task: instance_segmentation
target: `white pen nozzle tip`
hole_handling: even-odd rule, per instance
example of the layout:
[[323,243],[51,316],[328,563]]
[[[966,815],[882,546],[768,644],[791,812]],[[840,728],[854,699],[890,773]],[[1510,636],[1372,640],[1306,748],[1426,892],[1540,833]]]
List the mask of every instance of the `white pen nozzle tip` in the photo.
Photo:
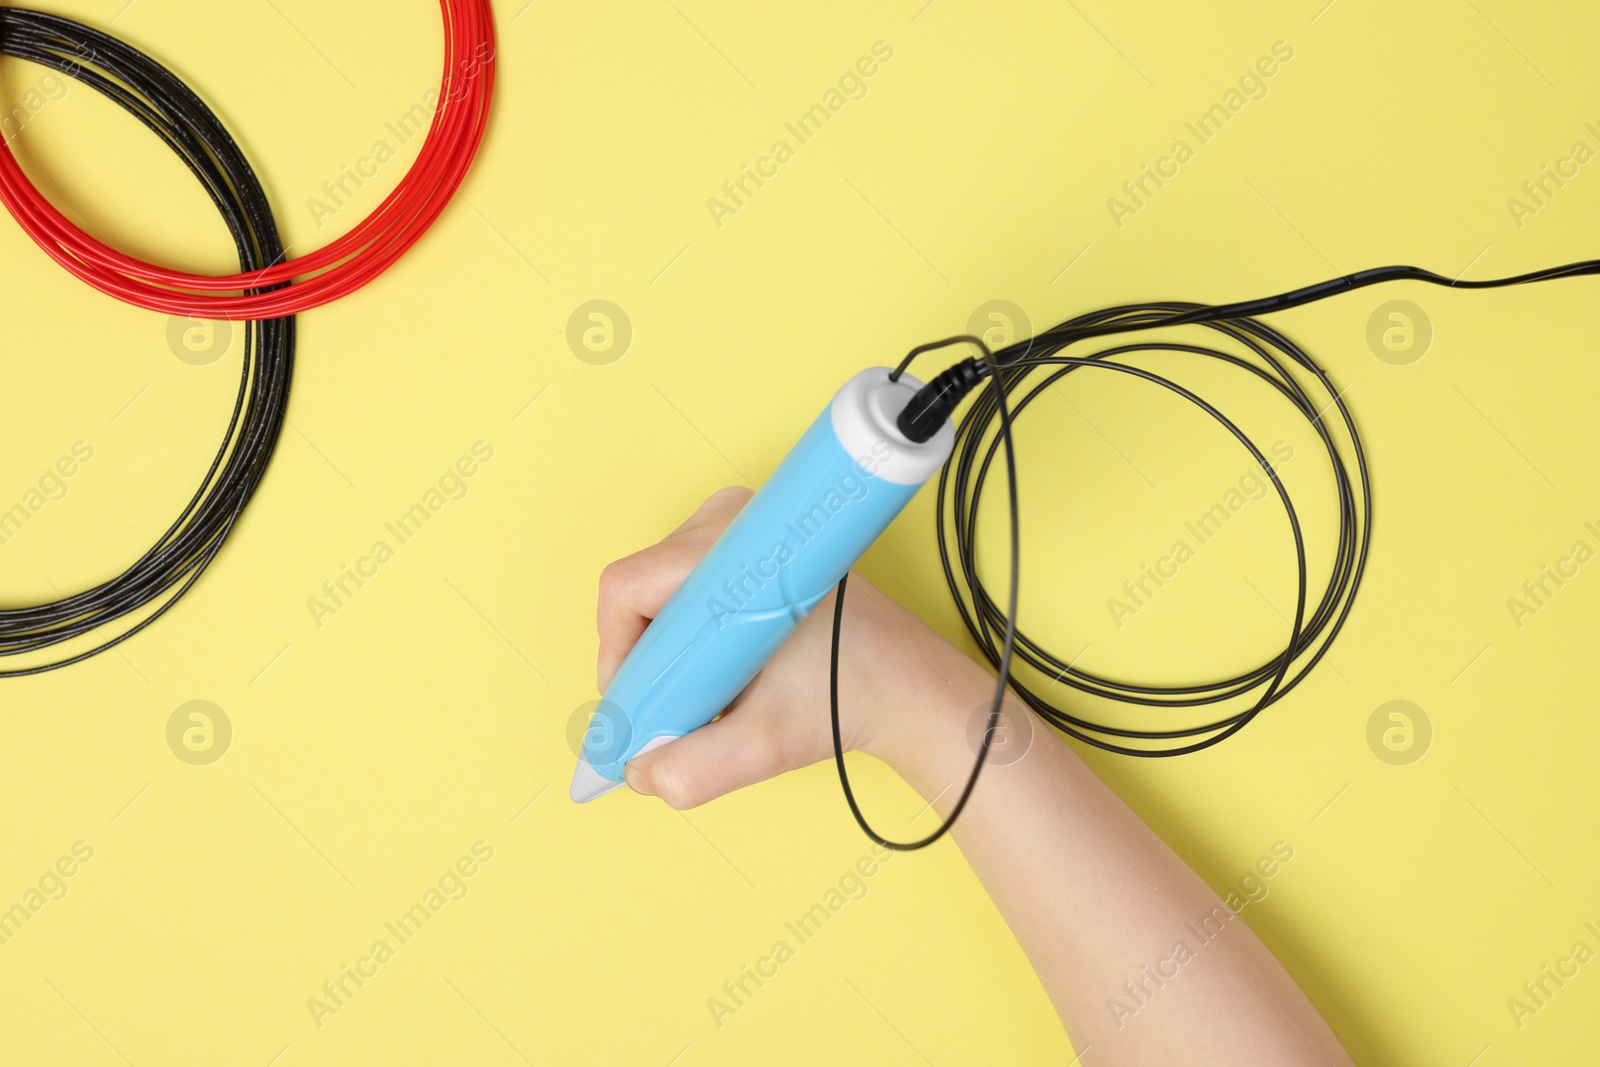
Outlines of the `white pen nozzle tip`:
[[584,758],[580,757],[576,766],[570,789],[571,799],[578,803],[586,803],[620,787],[623,783],[610,780],[600,775]]

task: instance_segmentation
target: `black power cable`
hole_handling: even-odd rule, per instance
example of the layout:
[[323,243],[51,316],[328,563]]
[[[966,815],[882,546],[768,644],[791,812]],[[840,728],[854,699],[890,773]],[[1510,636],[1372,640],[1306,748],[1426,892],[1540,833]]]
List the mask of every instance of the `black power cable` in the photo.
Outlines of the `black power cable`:
[[[35,653],[88,634],[102,626],[134,618],[120,632],[89,649],[46,662],[0,671],[0,677],[36,674],[74,664],[123,642],[171,609],[215,559],[260,482],[278,442],[284,421],[295,351],[295,321],[292,317],[244,323],[245,357],[237,396],[224,438],[193,497],[154,545],[117,577],[51,603],[0,610],[0,657]],[[259,270],[280,261],[285,254],[264,190],[236,143],[210,109],[171,72],[148,56],[100,31],[51,14],[0,7],[0,53],[35,62],[88,85],[122,106],[178,154],[217,205],[235,242],[242,271]]]
[[[936,534],[944,573],[963,622],[998,675],[996,694],[971,774],[949,815],[937,830],[913,842],[892,842],[873,830],[860,811],[846,774],[840,733],[837,678],[845,580],[838,586],[833,625],[830,701],[836,766],[849,808],[865,835],[883,846],[905,851],[928,846],[946,834],[969,799],[988,756],[1007,685],[1044,720],[1079,741],[1118,754],[1140,757],[1166,757],[1198,752],[1232,736],[1299,684],[1325,655],[1349,616],[1366,566],[1371,537],[1371,493],[1365,449],[1342,393],[1303,349],[1253,316],[1285,310],[1382,282],[1408,280],[1462,289],[1493,288],[1600,273],[1600,260],[1588,260],[1505,278],[1468,282],[1410,266],[1380,267],[1264,298],[1221,305],[1178,303],[1133,304],[1090,312],[993,353],[976,337],[960,336],[920,346],[908,353],[893,376],[898,377],[918,354],[962,342],[982,349],[983,359],[960,362],[924,387],[902,414],[900,428],[913,440],[926,440],[972,389],[987,380],[956,429],[955,447],[939,478]],[[1084,369],[1110,370],[1158,385],[1198,406],[1235,436],[1266,474],[1286,512],[1295,548],[1298,579],[1296,608],[1285,648],[1253,669],[1213,682],[1178,685],[1147,684],[1102,677],[1048,651],[1018,627],[1018,506],[1011,427],[1041,392],[1067,375]],[[1338,498],[1337,535],[1327,587],[1310,605],[1306,543],[1296,508],[1270,461],[1241,428],[1201,396],[1167,378],[1125,360],[1143,353],[1177,353],[1217,360],[1266,382],[1309,422],[1325,449]],[[1012,677],[1014,656],[1057,683],[1096,698],[1160,709],[1195,709],[1235,701],[1245,704],[1208,721],[1137,728],[1096,721],[1048,700],[1044,692]],[[1003,448],[1010,499],[1011,560],[1008,605],[1002,609],[977,573],[977,525],[983,489],[999,449]],[[1082,356],[1059,355],[1070,344],[1115,334],[1201,325],[1229,339],[1235,351],[1166,339],[1136,340]],[[1329,433],[1328,412],[1337,411],[1342,433]]]

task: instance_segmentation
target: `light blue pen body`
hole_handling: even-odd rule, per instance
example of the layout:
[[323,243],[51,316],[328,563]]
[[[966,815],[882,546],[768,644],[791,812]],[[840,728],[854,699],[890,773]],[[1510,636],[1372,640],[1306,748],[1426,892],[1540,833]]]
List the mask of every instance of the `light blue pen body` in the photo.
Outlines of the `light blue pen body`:
[[584,803],[621,785],[626,761],[708,723],[733,701],[794,630],[900,512],[949,455],[955,433],[948,421],[928,442],[912,443],[896,428],[895,419],[922,383],[906,375],[891,383],[887,367],[864,370],[842,388],[656,616],[621,665],[592,716],[571,788],[572,799]]

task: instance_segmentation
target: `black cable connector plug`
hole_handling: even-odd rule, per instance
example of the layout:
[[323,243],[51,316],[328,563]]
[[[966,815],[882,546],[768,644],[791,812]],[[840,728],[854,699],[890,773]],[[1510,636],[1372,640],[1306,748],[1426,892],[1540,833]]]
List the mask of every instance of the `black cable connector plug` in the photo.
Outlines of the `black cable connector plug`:
[[898,429],[913,443],[922,443],[931,439],[950,416],[960,402],[989,372],[988,366],[980,360],[970,358],[954,365],[936,377],[916,393],[902,411],[897,420]]

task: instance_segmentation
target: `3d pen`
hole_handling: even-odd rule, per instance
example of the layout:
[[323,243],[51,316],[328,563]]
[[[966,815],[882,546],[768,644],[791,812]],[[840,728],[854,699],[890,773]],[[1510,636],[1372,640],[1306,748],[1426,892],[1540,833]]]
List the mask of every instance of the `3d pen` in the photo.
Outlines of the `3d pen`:
[[956,436],[948,415],[982,373],[975,361],[965,361],[927,385],[882,366],[861,372],[843,386],[648,626],[617,671],[591,718],[571,787],[572,800],[585,803],[622,785],[627,761],[713,721],[749,683],[799,624],[841,579],[949,456]]

